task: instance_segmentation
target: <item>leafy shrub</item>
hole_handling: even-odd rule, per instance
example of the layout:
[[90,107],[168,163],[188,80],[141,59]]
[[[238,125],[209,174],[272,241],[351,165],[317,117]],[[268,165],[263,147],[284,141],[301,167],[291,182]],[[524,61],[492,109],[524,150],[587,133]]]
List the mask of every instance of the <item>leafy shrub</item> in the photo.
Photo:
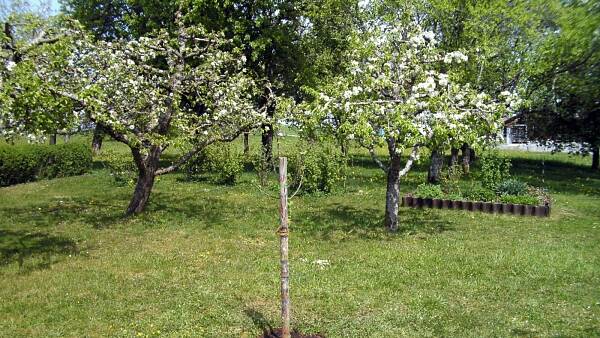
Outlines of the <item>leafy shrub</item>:
[[188,180],[200,180],[208,175],[213,182],[224,184],[234,184],[244,168],[243,159],[243,155],[234,150],[232,146],[228,144],[213,144],[191,158],[186,164],[183,169]]
[[463,194],[466,199],[473,201],[477,201],[490,202],[496,200],[497,197],[494,191],[487,188],[478,184],[474,184],[465,191],[464,190]]
[[501,196],[500,197],[500,201],[504,203],[522,204],[529,205],[536,205],[540,202],[536,196],[526,195],[503,195]]
[[253,155],[250,155],[251,158],[250,161],[259,178],[259,182],[260,186],[265,187],[268,185],[268,180],[269,176],[272,172],[273,167],[271,163],[266,159],[261,149]]
[[300,186],[303,191],[311,193],[316,192],[323,192],[328,193],[334,190],[335,185],[346,179],[346,164],[344,156],[338,148],[327,144],[323,145],[308,145],[301,142],[289,158],[289,167],[288,171],[291,177],[290,187],[297,190]]
[[131,155],[127,154],[121,154],[111,150],[107,149],[102,152],[99,158],[107,169],[108,169],[115,182],[119,185],[127,185],[131,186],[137,181],[137,169],[135,164]]
[[29,145],[25,146],[10,146],[7,145],[0,147],[0,185],[5,186],[37,180],[42,165],[45,161],[45,152],[42,151],[42,146],[37,147]]
[[490,151],[482,154],[480,158],[480,170],[479,177],[483,186],[489,189],[494,190],[498,184],[510,177],[510,172],[511,163],[509,159],[502,156],[496,151]]
[[540,205],[550,205],[552,201],[547,189],[543,188],[533,187],[529,186],[527,192],[529,196],[533,196],[537,198]]
[[495,191],[498,196],[508,195],[512,195],[519,196],[526,195],[528,192],[528,185],[525,183],[515,179],[509,179],[501,182],[497,185]]
[[463,175],[463,169],[461,165],[451,165],[447,170],[442,177],[441,181],[442,189],[445,193],[449,194],[458,195],[462,195],[460,185],[460,181]]
[[89,145],[82,143],[68,143],[58,145],[48,146],[48,164],[42,168],[41,177],[48,178],[63,177],[79,175],[86,173],[91,168],[92,162],[92,153]]
[[0,186],[4,186],[33,181],[40,179],[48,179],[85,174],[91,168],[92,160],[91,150],[87,145],[79,143],[67,143],[58,145],[27,144],[23,145],[4,145],[0,146]]
[[424,183],[425,184],[420,184],[417,188],[414,193],[414,196],[424,198],[444,198],[445,194],[442,190],[441,186],[439,185],[430,184]]

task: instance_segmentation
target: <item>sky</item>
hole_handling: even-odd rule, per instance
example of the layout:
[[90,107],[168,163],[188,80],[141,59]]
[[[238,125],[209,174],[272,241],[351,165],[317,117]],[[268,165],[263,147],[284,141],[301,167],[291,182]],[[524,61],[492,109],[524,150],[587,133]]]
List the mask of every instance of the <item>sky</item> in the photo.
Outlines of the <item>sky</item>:
[[52,14],[56,14],[60,9],[60,4],[59,6],[58,0],[30,0],[30,3],[34,6],[40,6],[41,3],[48,3],[50,4],[50,8],[52,12]]

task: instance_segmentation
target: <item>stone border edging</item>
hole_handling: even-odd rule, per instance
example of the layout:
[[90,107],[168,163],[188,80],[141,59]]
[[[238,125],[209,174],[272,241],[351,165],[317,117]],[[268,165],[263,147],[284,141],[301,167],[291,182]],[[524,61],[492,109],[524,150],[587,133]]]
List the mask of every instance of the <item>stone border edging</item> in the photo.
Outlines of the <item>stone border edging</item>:
[[404,196],[402,199],[402,207],[422,208],[445,209],[450,209],[470,211],[477,211],[496,214],[503,214],[529,216],[546,217],[550,216],[550,205],[536,205],[538,206],[508,203],[471,201],[442,199],[420,198],[421,197]]

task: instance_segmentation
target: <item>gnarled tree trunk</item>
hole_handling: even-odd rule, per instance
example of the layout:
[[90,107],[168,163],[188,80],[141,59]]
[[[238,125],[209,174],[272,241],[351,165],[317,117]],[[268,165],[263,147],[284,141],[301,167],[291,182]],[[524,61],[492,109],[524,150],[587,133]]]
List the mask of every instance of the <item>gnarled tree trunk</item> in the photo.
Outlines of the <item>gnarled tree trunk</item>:
[[261,136],[262,145],[262,150],[265,162],[271,165],[273,157],[273,139],[274,135],[273,126],[269,124],[263,125],[262,138]]
[[340,142],[340,149],[343,156],[346,157],[348,156],[349,149],[349,145],[347,141],[343,140],[341,141]]
[[94,154],[99,154],[101,150],[102,144],[103,142],[104,132],[101,126],[100,125],[96,125],[93,136],[92,141],[92,150]]
[[391,231],[398,231],[398,215],[400,196],[400,156],[395,155],[391,159],[390,166],[388,170],[387,177],[386,204],[385,217],[385,226]]
[[595,146],[592,150],[592,170],[598,170],[600,167],[600,148],[599,146]]
[[154,146],[150,150],[148,155],[144,156],[140,153],[139,149],[132,149],[132,153],[138,169],[138,178],[132,198],[126,212],[127,215],[137,214],[143,212],[147,204],[155,181],[156,173],[158,169],[161,152],[160,147]]
[[434,184],[438,184],[440,181],[441,173],[443,165],[443,153],[437,150],[432,150],[431,155],[431,161],[428,173],[428,182]]
[[[273,145],[274,131],[272,123],[265,123],[262,127],[262,138],[261,136],[262,146],[263,150],[262,150],[265,162],[271,165],[273,160]],[[270,90],[266,88],[265,93],[264,104],[266,107],[266,115],[269,120],[271,120],[274,118],[276,109],[275,103],[266,98],[270,95]]]
[[249,132],[244,132],[243,135],[244,151],[244,155],[246,156],[248,155],[250,151],[249,140]]
[[462,147],[462,159],[463,173],[465,174],[469,174],[470,172],[471,154],[472,152],[468,144],[464,144]]
[[458,165],[459,159],[459,149],[457,148],[451,148],[451,155],[449,165],[452,166]]

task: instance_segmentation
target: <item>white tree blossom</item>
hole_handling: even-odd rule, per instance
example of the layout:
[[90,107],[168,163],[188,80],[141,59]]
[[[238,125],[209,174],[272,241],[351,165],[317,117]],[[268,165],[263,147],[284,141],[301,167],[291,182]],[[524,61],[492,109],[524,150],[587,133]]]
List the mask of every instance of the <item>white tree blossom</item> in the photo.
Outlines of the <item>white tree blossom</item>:
[[[466,142],[471,144],[484,141],[488,136],[496,133],[501,124],[501,118],[507,110],[518,106],[518,100],[512,92],[501,96],[501,102],[484,93],[479,93],[468,84],[461,84],[453,80],[450,74],[451,66],[469,61],[460,50],[445,54],[438,49],[435,34],[422,30],[416,23],[398,23],[378,26],[365,35],[354,37],[356,49],[347,76],[341,76],[333,83],[323,89],[324,93],[315,96],[315,101],[301,108],[311,113],[298,115],[305,125],[322,125],[333,119],[343,121],[338,127],[338,132],[351,136],[370,151],[373,158],[388,175],[388,202],[386,214],[386,225],[393,230],[397,228],[398,180],[407,173],[418,158],[419,150],[423,147],[440,147],[459,146]],[[388,148],[389,166],[377,158],[375,148],[384,145]],[[403,169],[400,164],[400,155],[410,148],[411,154]]]

